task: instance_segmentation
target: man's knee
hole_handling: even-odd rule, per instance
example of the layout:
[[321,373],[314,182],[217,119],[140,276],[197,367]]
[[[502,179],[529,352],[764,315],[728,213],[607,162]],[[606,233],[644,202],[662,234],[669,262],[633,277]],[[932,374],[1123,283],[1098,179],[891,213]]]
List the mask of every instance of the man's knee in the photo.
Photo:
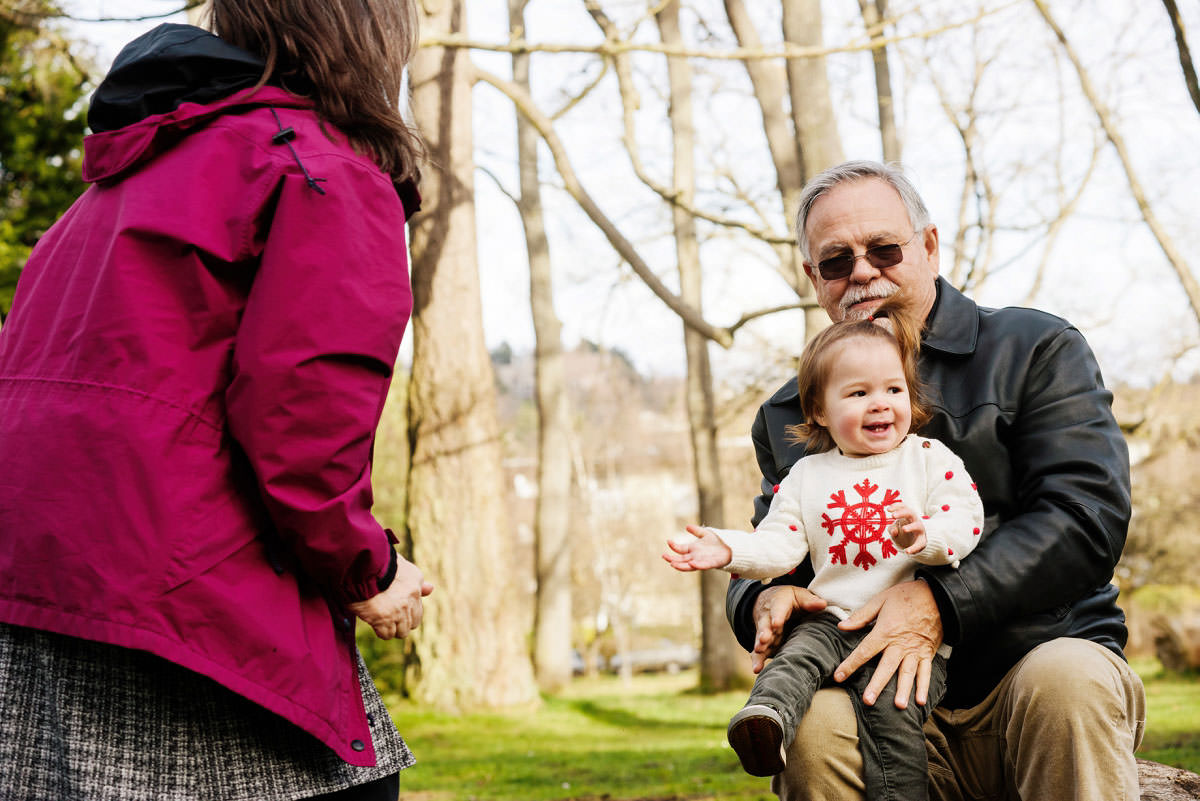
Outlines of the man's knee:
[[1137,726],[1144,717],[1144,696],[1140,680],[1119,656],[1093,642],[1071,638],[1061,638],[1039,645],[1022,660],[1012,674],[1011,703],[1018,720],[1030,715],[1060,720],[1064,724],[1071,720],[1092,719],[1112,724],[1127,719],[1131,726]]
[[773,788],[783,801],[857,801],[865,797],[862,776],[862,759],[858,744],[857,720],[851,700],[845,690],[836,687],[821,689],[815,694],[809,709],[798,726],[796,737],[788,751],[786,770],[773,781]]
[[1133,754],[1144,728],[1144,692],[1139,678],[1118,655],[1090,641],[1065,638],[1043,644],[1020,661],[1005,681],[1007,718],[1004,732],[1007,762],[1012,766],[1013,783],[1020,797],[1033,799],[1060,798],[1063,787],[1072,787],[1079,798],[1138,798],[1137,769]]

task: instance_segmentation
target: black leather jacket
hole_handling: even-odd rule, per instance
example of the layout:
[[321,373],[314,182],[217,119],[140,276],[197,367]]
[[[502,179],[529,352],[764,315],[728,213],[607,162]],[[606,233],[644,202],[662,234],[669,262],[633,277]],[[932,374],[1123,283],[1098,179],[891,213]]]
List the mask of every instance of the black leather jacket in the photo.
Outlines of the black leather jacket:
[[[922,568],[917,574],[929,583],[940,609],[946,642],[953,646],[945,705],[960,708],[977,704],[1019,659],[1038,644],[1063,636],[1092,640],[1120,654],[1128,636],[1111,578],[1125,541],[1130,512],[1130,479],[1127,446],[1111,412],[1111,393],[1104,389],[1097,362],[1081,333],[1061,319],[1031,309],[982,309],[939,277],[938,297],[924,333],[920,368],[933,408],[933,419],[918,433],[941,440],[961,457],[981,492],[987,520],[981,543],[959,568]],[[752,522],[757,524],[769,507],[773,489],[804,451],[787,440],[784,427],[802,420],[794,377],[761,406],[751,431],[763,479]],[[749,650],[753,642],[752,606],[764,584],[749,580],[733,580],[727,594],[727,614],[740,643]],[[773,582],[805,585],[813,577],[808,561],[798,570]]]

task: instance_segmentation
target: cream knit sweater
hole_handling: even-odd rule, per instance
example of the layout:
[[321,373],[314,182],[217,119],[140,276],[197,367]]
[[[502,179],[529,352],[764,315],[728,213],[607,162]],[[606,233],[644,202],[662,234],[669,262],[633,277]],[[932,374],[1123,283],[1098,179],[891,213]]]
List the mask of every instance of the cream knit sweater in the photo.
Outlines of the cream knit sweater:
[[[797,462],[776,489],[769,511],[754,533],[731,530],[714,530],[733,552],[732,562],[723,569],[746,578],[770,579],[788,572],[810,555],[816,575],[808,588],[829,603],[828,610],[843,619],[881,590],[912,578],[918,564],[954,566],[976,546],[982,533],[984,515],[980,497],[961,460],[940,442],[910,434],[898,447],[887,453],[863,457],[848,457],[835,450],[806,457]],[[897,549],[887,530],[894,520],[885,509],[901,500],[924,519],[928,545],[920,552],[911,556]]]

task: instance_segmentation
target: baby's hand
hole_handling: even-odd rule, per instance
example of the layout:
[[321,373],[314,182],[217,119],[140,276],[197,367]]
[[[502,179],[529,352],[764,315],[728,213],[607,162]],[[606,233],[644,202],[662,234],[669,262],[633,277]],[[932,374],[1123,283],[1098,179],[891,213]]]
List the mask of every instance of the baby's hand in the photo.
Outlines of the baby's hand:
[[697,538],[683,542],[668,541],[669,552],[662,553],[663,559],[678,571],[685,572],[723,567],[729,564],[732,558],[731,550],[717,534],[710,529],[689,525],[685,529]]
[[926,547],[927,539],[923,519],[903,503],[897,503],[887,508],[887,513],[895,519],[888,529],[888,533],[900,548],[910,555],[921,552]]

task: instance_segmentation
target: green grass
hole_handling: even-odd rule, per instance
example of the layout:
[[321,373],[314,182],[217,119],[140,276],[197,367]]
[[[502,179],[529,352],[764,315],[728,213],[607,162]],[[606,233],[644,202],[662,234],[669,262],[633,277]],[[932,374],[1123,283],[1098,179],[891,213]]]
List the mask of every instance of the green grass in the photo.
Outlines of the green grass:
[[694,799],[773,800],[768,780],[745,775],[724,739],[727,720],[744,702],[744,691],[707,696],[687,692],[697,682],[694,670],[673,676],[637,677],[629,686],[612,677],[577,680],[559,695],[548,698],[537,711],[455,716],[427,712],[407,703],[390,703],[394,719],[418,759],[418,765],[402,773],[402,798],[429,801],[603,799],[607,801]]
[[[744,690],[707,696],[694,693],[695,671],[669,676],[637,677],[629,686],[612,677],[578,680],[535,710],[455,716],[431,712],[407,702],[388,698],[394,719],[419,760],[417,766],[402,773],[402,797],[408,801],[626,801],[651,799],[655,801],[773,801],[768,780],[744,775],[724,738],[728,717],[744,703]],[[1176,676],[1165,674],[1155,660],[1133,663],[1147,686],[1148,727],[1139,756],[1200,772],[1200,676]]]
[[1132,665],[1144,681],[1147,698],[1147,729],[1137,756],[1200,773],[1200,674],[1167,674],[1156,660],[1133,660]]

